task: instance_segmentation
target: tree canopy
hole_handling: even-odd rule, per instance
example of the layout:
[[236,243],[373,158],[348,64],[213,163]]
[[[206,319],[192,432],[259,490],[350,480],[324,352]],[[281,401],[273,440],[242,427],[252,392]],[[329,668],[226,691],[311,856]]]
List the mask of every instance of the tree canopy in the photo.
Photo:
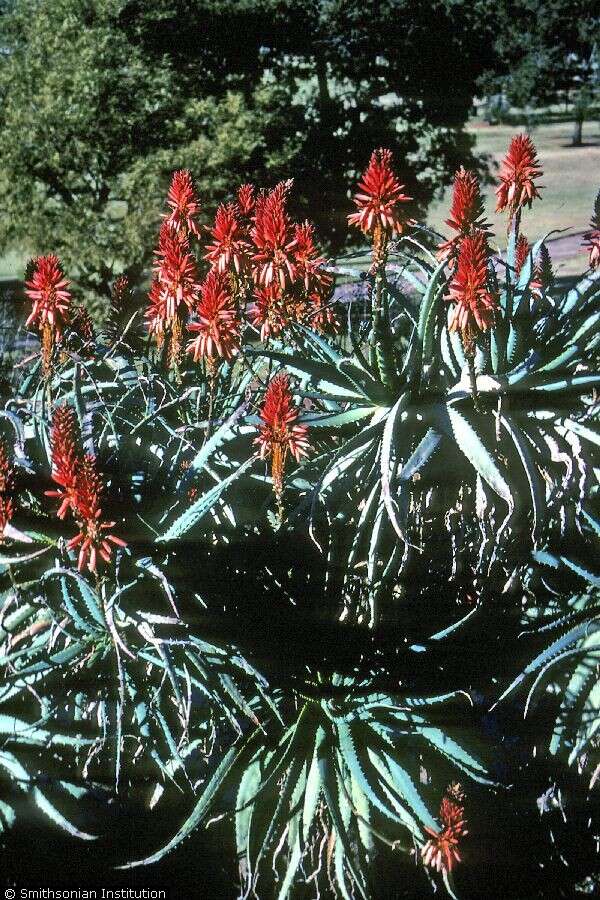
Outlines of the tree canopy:
[[471,107],[476,78],[481,74],[481,47],[488,39],[485,28],[474,43],[475,18],[468,4],[440,0],[426,6],[416,0],[314,0],[302,5],[286,0],[14,0],[3,10],[0,73],[0,198],[4,208],[0,244],[19,243],[34,252],[60,252],[70,273],[88,290],[104,292],[112,278],[124,270],[136,279],[148,261],[170,172],[188,166],[196,177],[207,215],[243,180],[255,179],[268,184],[293,174],[302,188],[295,191],[296,213],[315,218],[322,238],[336,248],[346,239],[345,206],[349,184],[363,168],[373,147],[384,145],[395,151],[402,179],[421,210],[469,153],[470,142],[463,129]]

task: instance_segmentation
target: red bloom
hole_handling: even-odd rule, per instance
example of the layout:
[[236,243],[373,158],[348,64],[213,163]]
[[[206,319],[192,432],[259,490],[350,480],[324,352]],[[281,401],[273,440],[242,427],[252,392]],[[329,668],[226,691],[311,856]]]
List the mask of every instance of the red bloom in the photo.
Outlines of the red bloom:
[[254,442],[260,446],[259,454],[261,458],[272,457],[272,475],[275,493],[280,499],[283,489],[283,474],[288,450],[298,462],[301,457],[308,454],[307,427],[296,423],[299,413],[294,404],[289,384],[289,376],[283,372],[272,379],[267,388],[260,414],[262,423],[259,427],[259,435]]
[[494,299],[487,289],[487,263],[489,252],[485,233],[477,231],[464,238],[461,244],[454,278],[451,283],[448,299],[456,304],[453,309],[449,325],[450,331],[460,331],[465,341],[472,341],[477,331],[485,331],[492,325],[496,306]]
[[184,169],[174,172],[167,198],[167,204],[172,210],[170,214],[165,214],[165,220],[174,232],[186,235],[193,233],[196,237],[200,237],[200,230],[196,220],[200,207],[190,171]]
[[585,246],[589,254],[589,265],[592,270],[600,267],[600,191],[595,200],[594,209],[590,223],[590,229],[584,236]]
[[402,233],[409,221],[400,215],[400,205],[413,199],[403,193],[404,186],[399,182],[392,169],[392,155],[390,150],[380,148],[372,153],[369,165],[359,182],[359,192],[352,198],[359,211],[348,216],[348,222],[360,228],[364,233],[371,233],[378,227],[388,234],[393,232]]
[[52,479],[61,489],[44,492],[47,496],[56,497],[62,501],[57,513],[58,518],[64,519],[68,510],[76,508],[76,480],[78,466],[82,453],[76,437],[75,414],[73,407],[69,405],[63,405],[56,408],[52,417],[51,438]]
[[515,271],[516,275],[519,275],[529,255],[531,249],[528,240],[523,234],[519,234],[516,244],[515,251]]
[[187,352],[192,353],[195,363],[203,356],[213,363],[217,357],[229,360],[238,352],[240,336],[240,324],[234,302],[230,294],[227,276],[221,274],[217,271],[211,270],[201,288],[201,298],[196,307],[198,321],[188,324],[188,332],[197,333],[197,337],[189,342]]
[[199,287],[195,260],[189,249],[189,244],[187,239],[171,232],[167,229],[161,228],[158,248],[156,252],[157,260],[154,270],[159,281],[161,294],[166,303],[166,322],[171,321],[175,316],[182,303],[191,309],[195,302]]
[[475,230],[487,231],[489,226],[484,219],[484,206],[477,177],[474,173],[466,171],[463,166],[455,173],[452,202],[449,217],[445,223],[458,234],[439,246],[437,256],[440,261],[456,256],[463,237]]
[[267,341],[271,335],[276,336],[289,324],[289,316],[285,307],[281,289],[278,283],[273,283],[267,287],[256,287],[254,291],[254,301],[249,308],[248,312],[252,323],[256,328],[260,328],[260,336],[262,341]]
[[66,544],[69,551],[79,547],[78,570],[82,571],[86,564],[89,572],[96,572],[98,554],[106,563],[110,563],[112,554],[111,544],[126,548],[126,542],[114,535],[105,533],[114,527],[115,522],[102,522],[100,500],[103,488],[101,479],[97,471],[95,457],[88,453],[79,462],[76,480],[76,504],[74,512],[80,531]]
[[78,567],[80,571],[87,565],[89,571],[96,571],[98,554],[106,562],[110,562],[112,550],[111,544],[125,547],[126,543],[114,535],[105,533],[115,525],[115,522],[102,522],[100,502],[103,487],[101,478],[97,471],[95,459],[91,454],[83,455],[75,422],[75,415],[72,407],[65,405],[56,408],[53,415],[51,437],[52,479],[59,486],[59,490],[45,491],[47,496],[56,497],[62,500],[56,515],[63,520],[70,508],[79,528],[79,533],[66,544],[69,550],[79,547]]
[[496,212],[508,209],[511,217],[524,206],[531,208],[533,199],[540,197],[538,186],[534,181],[543,174],[539,166],[536,148],[528,135],[516,135],[512,140],[507,154],[502,163],[499,176],[500,184],[496,190],[497,200]]
[[245,269],[249,260],[250,246],[244,238],[245,230],[238,217],[237,210],[234,203],[220,205],[216,214],[214,226],[210,232],[215,242],[207,246],[207,252],[204,257],[219,273],[223,273],[233,265],[238,274]]
[[26,288],[25,292],[29,298],[33,300],[33,308],[26,321],[26,325],[36,324],[40,330],[46,323],[50,325],[58,339],[68,319],[71,297],[68,287],[69,283],[64,276],[59,259],[56,255],[50,254],[46,256],[40,256],[34,261],[30,280],[26,280]]
[[292,253],[293,229],[286,208],[287,198],[292,182],[288,181],[279,183],[269,194],[259,196],[256,202],[254,224],[251,233],[252,240],[257,251],[253,257],[254,265],[254,275],[256,283],[267,287],[274,282],[278,282],[283,290],[296,279],[296,266]]
[[9,461],[5,446],[0,442],[0,542],[2,541],[6,527],[10,522],[13,516],[14,511],[13,502],[9,494],[13,487],[13,469]]
[[423,862],[440,872],[451,872],[457,862],[461,861],[459,846],[461,839],[468,834],[463,805],[447,796],[442,799],[439,815],[443,826],[440,832],[428,828],[424,830],[431,836],[421,850]]
[[314,225],[307,221],[302,224],[295,226],[294,237],[289,249],[292,249],[297,268],[297,276],[303,280],[307,291],[318,285],[329,285],[332,281],[331,276],[323,270],[324,258],[320,256],[314,242]]
[[237,202],[238,208],[242,216],[246,217],[250,217],[254,210],[256,201],[255,194],[255,185],[248,183],[239,187],[237,194]]
[[167,299],[161,287],[160,281],[154,277],[148,296],[149,304],[145,313],[146,324],[149,334],[154,335],[156,341],[159,347],[163,344],[165,327],[167,320]]

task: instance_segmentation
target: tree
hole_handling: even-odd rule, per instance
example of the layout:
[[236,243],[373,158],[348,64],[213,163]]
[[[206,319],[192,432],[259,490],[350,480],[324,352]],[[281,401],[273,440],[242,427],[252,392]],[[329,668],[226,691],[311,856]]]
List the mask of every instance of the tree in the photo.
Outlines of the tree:
[[[35,252],[58,251],[71,275],[87,292],[105,294],[113,277],[125,269],[135,282],[147,267],[170,171],[189,166],[197,179],[207,217],[236,184],[249,178],[271,183],[292,173],[304,187],[296,193],[297,215],[311,214],[330,247],[340,247],[346,238],[347,185],[363,167],[373,146],[386,145],[396,151],[405,185],[421,211],[469,153],[470,144],[463,127],[470,110],[475,80],[480,73],[474,15],[465,4],[438,0],[426,8],[416,0],[312,1],[301,7],[290,0],[73,0],[13,0],[3,17],[0,68],[0,197],[5,213],[0,228],[0,246],[18,243]],[[450,72],[457,73],[452,91],[447,90]],[[331,209],[341,210],[332,221]]]
[[555,103],[562,97],[568,100],[571,94],[575,94],[574,116],[575,122],[573,146],[581,142],[581,128],[590,104],[590,92],[596,77],[595,55],[600,25],[597,3],[591,0],[516,0],[508,4],[499,4],[494,12],[495,19],[493,51],[489,57],[487,70],[479,80],[480,88],[488,95],[503,91],[511,103],[523,110],[527,123],[530,109],[536,105]]

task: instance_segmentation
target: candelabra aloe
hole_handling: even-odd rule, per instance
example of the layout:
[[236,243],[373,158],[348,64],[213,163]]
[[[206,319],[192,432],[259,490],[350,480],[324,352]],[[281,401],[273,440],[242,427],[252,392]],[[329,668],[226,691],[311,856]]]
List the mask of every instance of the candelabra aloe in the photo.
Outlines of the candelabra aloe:
[[[597,209],[586,242],[591,267],[579,284],[561,292],[545,238],[530,246],[522,230],[523,211],[540,198],[540,164],[530,138],[515,138],[501,167],[497,206],[508,217],[506,252],[496,251],[475,174],[458,170],[445,239],[415,225],[389,150],[375,150],[360,183],[348,221],[370,239],[369,251],[327,262],[310,222],[294,222],[289,209],[291,181],[264,192],[244,184],[207,227],[190,172],[181,169],[172,178],[150,277],[144,341],[136,298],[125,277],[115,283],[105,325],[95,329],[76,305],[58,259],[50,254],[33,261],[27,274],[28,323],[41,333],[41,353],[0,417],[0,659],[5,676],[0,729],[7,737],[0,767],[60,825],[88,837],[39,786],[21,748],[65,748],[71,778],[59,779],[72,796],[97,782],[122,796],[151,781],[150,806],[172,788],[180,791],[189,812],[175,838],[140,862],[156,862],[213,813],[233,817],[243,890],[272,894],[271,874],[283,900],[299,881],[348,896],[370,896],[377,853],[401,849],[452,893],[470,826],[458,777],[490,787],[492,778],[468,739],[447,724],[447,715],[471,697],[497,700],[500,676],[514,689],[528,676],[537,676],[533,688],[568,677],[549,751],[583,763],[597,741],[597,603],[581,582],[599,586],[592,560],[598,537],[598,332]],[[329,613],[355,657],[343,670],[327,657],[318,668],[297,658],[297,625],[310,608],[315,636]],[[507,610],[506,642],[516,653],[500,673],[465,664],[459,637],[479,627],[483,642]],[[243,605],[256,610],[263,642],[289,614],[287,637],[265,655],[286,663],[264,675],[244,628]],[[519,673],[527,648],[516,639],[519,611],[538,642],[549,634],[549,644]],[[309,572],[297,564],[310,539],[319,551]],[[1,800],[0,819],[12,820],[11,807]],[[549,608],[531,599],[540,584]],[[407,595],[427,602],[398,605]]]

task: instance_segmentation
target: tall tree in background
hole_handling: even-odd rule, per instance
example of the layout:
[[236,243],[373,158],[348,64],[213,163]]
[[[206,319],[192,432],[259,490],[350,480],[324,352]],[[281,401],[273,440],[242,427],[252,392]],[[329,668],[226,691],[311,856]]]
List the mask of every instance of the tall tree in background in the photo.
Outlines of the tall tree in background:
[[600,46],[600,14],[597,0],[512,0],[496,5],[493,15],[495,19],[493,51],[488,59],[487,70],[480,79],[480,86],[484,94],[504,93],[511,104],[523,110],[526,118],[529,111],[539,105],[545,105],[564,100],[573,102],[574,126],[573,145],[581,145],[582,125],[591,104],[592,92],[597,83]]
[[363,168],[373,146],[386,145],[396,151],[402,178],[421,210],[469,153],[470,143],[464,131],[488,36],[469,3],[441,0],[426,5],[416,0],[313,0],[303,4],[280,0],[13,0],[2,15],[0,70],[0,199],[4,213],[0,226],[0,246],[19,244],[34,252],[59,251],[70,274],[92,293],[105,293],[113,276],[126,269],[135,281],[148,263],[169,174],[174,168],[189,167],[196,177],[207,215],[241,180],[254,179],[269,183],[293,174],[304,187],[295,194],[298,215],[308,211],[333,249],[346,240],[345,212],[347,186]]

